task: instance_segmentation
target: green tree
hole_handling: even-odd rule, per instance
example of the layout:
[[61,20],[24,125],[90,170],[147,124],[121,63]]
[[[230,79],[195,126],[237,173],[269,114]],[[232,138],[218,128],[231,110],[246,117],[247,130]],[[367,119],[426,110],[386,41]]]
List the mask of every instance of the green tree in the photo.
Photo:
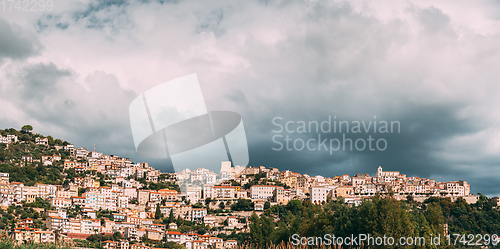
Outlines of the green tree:
[[113,236],[113,240],[115,241],[119,240],[123,238],[122,234],[118,231],[117,231],[115,232],[114,232]]
[[270,208],[271,206],[269,201],[266,201],[264,204],[264,210],[266,210]]
[[287,205],[286,208],[294,214],[298,214],[302,209],[302,202],[299,200],[290,200]]
[[47,136],[48,141],[49,145],[53,146],[54,144],[54,138],[53,137],[49,135],[50,136]]
[[203,205],[199,202],[198,202],[194,204],[193,203],[192,208],[203,208]]
[[21,128],[21,132],[26,133],[28,133],[32,131],[33,129],[34,128],[30,125],[25,125]]
[[161,214],[160,204],[158,203],[156,207],[155,215],[155,219],[161,219],[163,216],[162,212]]
[[170,212],[168,219],[168,223],[167,225],[175,221],[175,217],[173,211],[173,209],[171,209]]
[[205,204],[208,209],[209,207],[209,206],[212,200],[213,199],[209,197],[205,199]]
[[219,204],[219,208],[221,209],[225,209],[225,204],[222,200]]
[[267,248],[272,241],[268,239],[273,237],[275,233],[275,227],[272,219],[267,217],[263,214],[260,218],[253,212],[250,218],[250,238],[249,242],[253,245],[258,245],[262,248]]
[[63,145],[63,141],[60,139],[55,139],[54,142],[55,145],[62,146]]

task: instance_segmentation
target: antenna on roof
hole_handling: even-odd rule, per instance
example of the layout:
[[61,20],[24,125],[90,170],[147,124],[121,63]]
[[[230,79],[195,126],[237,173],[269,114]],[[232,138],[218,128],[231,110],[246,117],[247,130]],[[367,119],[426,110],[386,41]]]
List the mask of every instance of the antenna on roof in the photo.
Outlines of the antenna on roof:
[[94,153],[96,150],[96,145],[94,145]]

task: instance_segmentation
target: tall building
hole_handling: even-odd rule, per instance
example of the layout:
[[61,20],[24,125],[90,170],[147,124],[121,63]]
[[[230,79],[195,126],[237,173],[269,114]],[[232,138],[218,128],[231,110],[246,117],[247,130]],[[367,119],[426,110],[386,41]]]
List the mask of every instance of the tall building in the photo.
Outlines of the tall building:
[[149,200],[149,191],[145,190],[141,190],[137,191],[137,199],[138,203],[142,205],[142,204],[146,204]]
[[232,172],[234,171],[231,166],[231,162],[229,161],[224,161],[222,162],[221,163],[221,168],[220,172]]

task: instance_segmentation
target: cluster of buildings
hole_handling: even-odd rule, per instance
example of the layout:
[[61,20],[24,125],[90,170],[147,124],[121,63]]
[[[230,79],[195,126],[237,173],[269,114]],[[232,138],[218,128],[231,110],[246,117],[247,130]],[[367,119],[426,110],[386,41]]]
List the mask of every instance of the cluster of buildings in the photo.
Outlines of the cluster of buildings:
[[[77,172],[94,172],[83,177],[72,177],[69,184],[61,185],[42,184],[38,183],[33,186],[26,186],[20,182],[10,182],[8,173],[0,172],[0,207],[5,209],[11,205],[22,205],[35,202],[40,198],[50,202],[52,209],[32,208],[36,211],[47,215],[43,223],[45,230],[31,219],[25,219],[17,223],[17,227],[11,231],[12,238],[20,242],[54,242],[57,238],[66,239],[84,239],[93,234],[113,234],[118,231],[124,236],[125,240],[102,242],[105,248],[127,249],[132,248],[149,248],[141,243],[130,244],[129,241],[140,241],[145,236],[151,241],[164,241],[184,244],[188,248],[206,248],[210,246],[218,248],[232,248],[238,243],[234,240],[223,240],[211,235],[204,235],[193,233],[179,233],[176,223],[172,223],[167,226],[154,217],[158,206],[163,216],[167,217],[172,213],[174,217],[201,223],[208,217],[206,208],[194,208],[186,203],[186,195],[174,189],[166,189],[152,190],[143,189],[143,184],[135,179],[142,178],[148,182],[171,182],[174,187],[176,182],[175,176],[163,174],[151,167],[146,163],[133,163],[127,158],[106,155],[81,148],[75,148],[72,144],[57,149],[63,149],[69,152],[71,159],[63,160],[60,155],[47,155],[37,159],[29,155],[25,155],[20,158],[23,163],[35,163],[40,162],[46,165],[51,165],[57,162],[67,170],[73,169]],[[237,220],[225,217],[227,219],[211,219],[210,224],[224,224],[225,220],[229,219],[229,226],[236,227],[236,222],[241,227]],[[95,172],[101,173],[106,179],[106,186],[101,186],[102,182]],[[98,214],[103,211],[111,213],[106,218],[99,218]],[[46,139],[37,139],[36,143],[46,147]],[[77,209],[78,215],[70,215]]]
[[[409,177],[397,171],[384,171],[380,165],[373,177],[368,174],[358,174],[354,176],[345,175],[329,178],[321,176],[312,176],[296,173],[288,170],[280,172],[277,168],[253,167],[230,167],[230,162],[222,162],[221,174],[227,176],[222,183],[214,183],[215,173],[201,168],[193,171],[185,170],[176,174],[178,178],[184,180],[185,194],[192,203],[208,198],[234,201],[240,198],[248,198],[255,202],[256,211],[265,202],[269,201],[273,204],[286,205],[291,199],[310,200],[317,205],[326,202],[328,198],[334,198],[342,197],[347,203],[358,204],[364,199],[369,199],[377,193],[384,194],[393,193],[395,198],[401,200],[411,196],[418,201],[422,201],[432,196],[439,197],[463,198],[472,203],[476,201],[478,197],[470,194],[470,185],[465,181],[436,182],[436,180],[416,177]],[[256,175],[264,176],[266,185],[254,185],[245,190],[241,187],[253,180]],[[235,181],[239,186],[233,186]]]
[[[112,234],[119,231],[124,237],[123,241],[102,241],[103,248],[125,249],[148,248],[140,243],[128,243],[133,240],[140,241],[144,236],[153,241],[164,241],[182,244],[189,248],[231,248],[237,245],[235,240],[223,240],[217,237],[218,233],[229,233],[248,231],[248,217],[253,213],[263,211],[267,202],[271,205],[285,205],[291,200],[309,200],[316,204],[322,204],[329,198],[343,198],[346,202],[356,205],[378,193],[393,193],[396,199],[404,199],[411,196],[419,201],[432,196],[457,198],[462,197],[473,203],[478,198],[470,194],[470,186],[466,181],[437,182],[432,179],[409,177],[396,171],[384,171],[379,166],[374,176],[366,174],[334,176],[330,178],[296,173],[288,170],[280,171],[275,168],[234,166],[229,162],[222,162],[218,173],[202,168],[194,170],[187,169],[173,174],[162,174],[145,163],[134,163],[127,158],[106,155],[70,145],[55,148],[68,151],[71,159],[63,160],[60,155],[46,155],[36,159],[29,155],[22,156],[21,160],[26,163],[40,162],[46,165],[58,164],[69,170],[77,172],[94,172],[83,177],[71,178],[69,184],[62,185],[38,184],[27,186],[19,182],[9,182],[9,173],[0,173],[0,206],[6,208],[11,205],[21,205],[34,202],[39,198],[49,201],[53,208],[49,210],[34,208],[37,212],[44,213],[48,216],[43,222],[45,230],[30,219],[21,220],[11,234],[17,241],[50,242],[57,238],[70,239],[84,239],[93,234]],[[155,215],[157,208],[165,218],[170,216],[204,224],[218,228],[205,234],[183,233],[179,231],[176,223],[161,224]],[[230,205],[242,199],[251,201],[253,210],[226,212],[209,213],[206,207],[214,209],[229,209]],[[148,182],[169,182],[180,187],[180,192],[175,189],[144,190],[142,178]],[[47,138],[37,138],[36,144],[49,147]],[[101,173],[107,179],[104,186],[95,172]],[[104,210],[110,214],[105,217],[97,217]],[[9,141],[18,140],[11,136]],[[78,215],[74,215],[74,210],[78,210]]]

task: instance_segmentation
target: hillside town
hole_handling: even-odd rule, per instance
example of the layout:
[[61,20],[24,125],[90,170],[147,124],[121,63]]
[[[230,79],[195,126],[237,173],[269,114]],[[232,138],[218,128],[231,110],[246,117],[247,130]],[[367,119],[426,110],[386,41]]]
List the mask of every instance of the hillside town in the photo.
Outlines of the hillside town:
[[[8,150],[11,145],[33,143],[37,151],[36,155],[25,150],[17,159],[9,159],[10,164],[17,168],[42,167],[62,170],[61,184],[51,184],[39,182],[30,185],[11,180],[12,172],[0,172],[0,202],[2,219],[10,237],[20,243],[46,243],[58,240],[79,242],[101,235],[108,239],[98,243],[102,248],[127,249],[140,249],[153,248],[157,241],[190,249],[215,248],[233,248],[237,246],[236,234],[249,231],[249,218],[253,213],[260,214],[273,205],[286,205],[293,200],[309,201],[320,206],[331,199],[340,200],[356,206],[377,194],[392,195],[399,200],[411,198],[419,202],[431,197],[463,198],[469,203],[474,203],[479,198],[472,194],[470,186],[466,181],[437,182],[432,179],[409,176],[397,171],[384,171],[381,166],[374,166],[373,174],[341,175],[330,177],[314,176],[273,168],[232,165],[231,161],[221,162],[220,172],[210,171],[201,167],[197,169],[186,169],[177,173],[163,173],[153,168],[147,162],[137,163],[125,158],[76,147],[72,144],[56,142],[51,138],[38,136],[31,141],[19,139],[16,135],[0,136],[0,143]],[[90,245],[78,244],[83,248]]]

